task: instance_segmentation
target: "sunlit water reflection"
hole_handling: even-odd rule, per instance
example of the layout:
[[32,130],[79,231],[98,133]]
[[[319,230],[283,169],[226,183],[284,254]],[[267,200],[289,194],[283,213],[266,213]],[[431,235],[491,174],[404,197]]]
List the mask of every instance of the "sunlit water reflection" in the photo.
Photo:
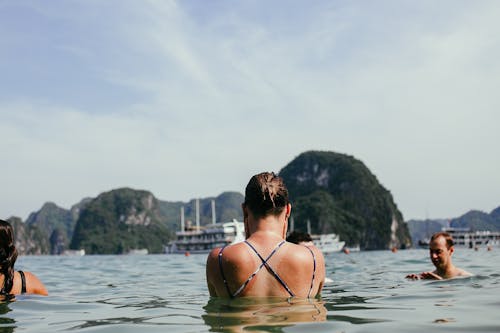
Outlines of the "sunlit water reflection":
[[226,300],[209,298],[205,283],[205,255],[96,256],[70,257],[45,256],[37,257],[20,257],[16,268],[34,272],[44,281],[50,293],[49,297],[31,296],[19,296],[15,302],[0,303],[0,332],[52,332],[63,331],[86,332],[235,332],[243,331],[282,332],[500,332],[500,249],[495,247],[494,251],[461,249],[455,251],[454,262],[459,266],[477,275],[471,278],[442,281],[408,281],[403,277],[410,272],[418,272],[432,268],[426,250],[358,252],[347,255],[340,253],[326,256],[327,276],[334,281],[325,286],[321,300],[248,299]]

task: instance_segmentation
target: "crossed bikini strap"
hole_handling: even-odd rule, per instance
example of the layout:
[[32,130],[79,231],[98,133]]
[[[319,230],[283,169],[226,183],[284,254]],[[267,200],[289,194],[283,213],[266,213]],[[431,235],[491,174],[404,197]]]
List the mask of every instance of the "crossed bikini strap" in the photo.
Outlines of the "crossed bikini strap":
[[222,278],[228,294],[232,298],[238,296],[245,288],[248,284],[264,266],[270,270],[273,275],[283,286],[292,297],[295,295],[293,293],[286,284],[279,276],[274,270],[267,262],[285,242],[285,240],[281,241],[265,259],[261,256],[258,252],[247,240],[243,241],[253,250],[260,259],[261,263],[259,266],[239,288],[233,293],[230,291],[222,266],[222,254],[225,248],[225,247],[221,248],[218,255],[219,266]]
[[315,255],[311,248],[307,246],[305,246],[310,252],[312,256],[313,260],[313,270],[311,282],[310,288],[308,294],[308,298],[310,297],[311,291],[312,291],[315,277],[316,267],[316,260]]
[[21,279],[21,292],[22,294],[26,293],[26,280],[25,275],[23,271],[19,270],[18,272],[19,272]]
[[264,265],[271,272],[276,279],[287,291],[292,298],[294,295],[293,293],[287,285],[278,274],[268,263],[268,261],[275,253],[285,242],[285,240],[282,240],[274,249],[266,259],[264,259],[251,243],[250,244],[247,240],[243,241],[252,249],[262,262],[258,269],[256,271],[253,275],[257,274],[257,273]]

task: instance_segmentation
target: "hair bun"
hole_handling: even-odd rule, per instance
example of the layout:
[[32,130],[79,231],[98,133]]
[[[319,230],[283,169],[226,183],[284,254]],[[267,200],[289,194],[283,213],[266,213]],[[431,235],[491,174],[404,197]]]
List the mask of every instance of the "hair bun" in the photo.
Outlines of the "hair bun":
[[288,192],[283,182],[282,178],[271,172],[265,172],[254,176],[250,180],[245,191],[245,200],[244,204],[257,216],[265,216],[271,214],[276,215],[280,213],[288,203]]

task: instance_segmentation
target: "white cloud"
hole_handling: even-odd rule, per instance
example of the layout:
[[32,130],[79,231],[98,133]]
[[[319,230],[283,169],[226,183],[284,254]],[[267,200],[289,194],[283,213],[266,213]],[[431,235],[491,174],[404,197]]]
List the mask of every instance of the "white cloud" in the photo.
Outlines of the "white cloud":
[[[0,27],[10,35],[24,38],[23,51],[41,43],[36,38],[42,36],[46,49],[18,57],[0,56],[2,70],[12,81],[0,84],[0,129],[8,139],[0,143],[9,163],[0,167],[1,181],[10,194],[2,196],[0,213],[25,215],[50,199],[65,207],[88,195],[121,186],[149,189],[161,199],[184,200],[197,196],[216,195],[225,190],[242,190],[250,175],[261,170],[279,170],[305,149],[333,150],[350,154],[364,161],[391,192],[406,218],[422,217],[427,208],[434,217],[455,216],[473,208],[488,210],[497,207],[500,194],[493,184],[500,183],[496,170],[500,163],[495,144],[500,141],[495,126],[499,121],[497,89],[500,79],[498,6],[496,2],[406,3],[316,3],[305,6],[296,2],[279,11],[269,4],[264,12],[260,3],[214,4],[175,2],[126,2],[117,4],[85,1],[73,3],[78,10],[56,2],[52,6],[26,5],[12,11],[21,18],[29,14],[35,17],[32,29],[23,31],[0,16]],[[41,73],[29,64],[40,63]]]

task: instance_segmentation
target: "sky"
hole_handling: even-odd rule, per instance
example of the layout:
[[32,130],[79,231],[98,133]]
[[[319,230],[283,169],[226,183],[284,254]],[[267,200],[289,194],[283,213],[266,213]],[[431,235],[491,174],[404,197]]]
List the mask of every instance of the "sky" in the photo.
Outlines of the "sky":
[[52,1],[0,0],[0,219],[15,216],[25,219],[48,201],[67,209],[79,201],[116,188],[127,187],[151,191],[159,200],[182,201],[219,195],[226,190],[242,192],[251,176],[262,171],[278,172],[304,151],[319,150],[349,154],[362,161],[391,193],[405,220],[413,219],[457,217],[473,209],[489,212],[500,205],[500,1],[396,1],[278,0],[207,1],[203,0],[164,1],[92,0]]

